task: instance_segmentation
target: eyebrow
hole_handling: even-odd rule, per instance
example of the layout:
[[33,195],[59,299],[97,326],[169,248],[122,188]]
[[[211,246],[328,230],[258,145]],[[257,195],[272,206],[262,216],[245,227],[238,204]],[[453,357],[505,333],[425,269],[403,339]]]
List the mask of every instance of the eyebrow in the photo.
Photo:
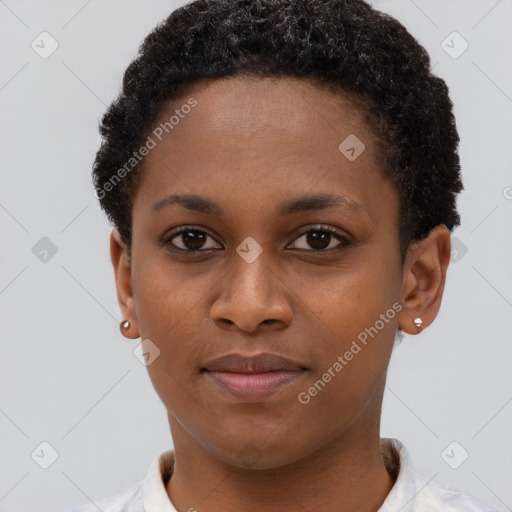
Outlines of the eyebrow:
[[[344,206],[356,211],[359,210],[365,211],[365,209],[361,204],[342,195],[330,194],[315,194],[311,195],[305,195],[285,201],[278,206],[277,213],[282,216],[287,216],[304,212],[322,210],[336,206]],[[219,216],[225,215],[224,208],[210,199],[199,195],[191,194],[184,194],[182,195],[174,194],[159,201],[153,205],[152,211],[156,212],[170,205],[177,204],[191,211]]]

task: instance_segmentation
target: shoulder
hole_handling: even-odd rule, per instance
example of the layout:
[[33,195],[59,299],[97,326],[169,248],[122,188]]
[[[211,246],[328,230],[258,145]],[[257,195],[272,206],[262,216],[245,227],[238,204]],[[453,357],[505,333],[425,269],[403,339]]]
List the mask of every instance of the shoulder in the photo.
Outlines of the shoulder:
[[133,485],[117,492],[85,505],[66,511],[69,512],[98,512],[98,510],[102,510],[104,512],[144,512],[142,499],[143,481],[141,481]]
[[396,479],[394,486],[378,512],[394,512],[398,510],[405,512],[497,512],[495,508],[482,502],[470,494],[458,489],[447,486],[435,481],[435,476],[428,478],[416,471],[412,465],[407,449],[397,439],[381,439],[381,447],[384,460],[387,468],[390,473],[395,475]]
[[165,485],[172,474],[174,467],[174,454],[173,450],[167,450],[156,456],[150,466],[145,479],[138,482],[122,490],[80,507],[69,510],[66,512],[98,512],[99,509],[103,512],[141,512],[157,510],[166,510],[176,512],[167,495]]
[[489,505],[482,502],[477,498],[466,492],[443,484],[427,478],[413,470],[413,476],[418,484],[418,487],[422,488],[416,499],[417,503],[423,505],[424,509],[433,512],[494,512],[498,511]]

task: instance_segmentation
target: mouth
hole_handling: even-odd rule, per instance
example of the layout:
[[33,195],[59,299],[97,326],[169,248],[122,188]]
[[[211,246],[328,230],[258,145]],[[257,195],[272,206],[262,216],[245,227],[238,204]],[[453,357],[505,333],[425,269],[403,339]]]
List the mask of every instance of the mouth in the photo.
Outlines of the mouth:
[[307,368],[289,359],[274,354],[264,353],[253,356],[245,356],[233,353],[213,360],[206,364],[202,371],[218,388],[241,400],[255,401],[267,397],[293,384],[303,375]]

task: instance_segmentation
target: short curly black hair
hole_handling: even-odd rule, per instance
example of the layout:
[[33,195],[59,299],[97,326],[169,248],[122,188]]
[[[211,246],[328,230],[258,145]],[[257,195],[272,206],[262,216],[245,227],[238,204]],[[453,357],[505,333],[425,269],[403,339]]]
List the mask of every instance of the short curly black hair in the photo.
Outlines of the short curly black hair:
[[[394,184],[400,196],[400,252],[403,264],[405,252],[412,241],[422,239],[436,226],[443,224],[451,231],[461,222],[456,206],[456,194],[463,190],[458,152],[459,138],[446,83],[432,73],[428,53],[398,20],[375,9],[363,0],[195,0],[174,11],[144,39],[137,56],[125,71],[122,91],[104,115],[100,127],[102,142],[93,166],[93,183],[101,205],[131,252],[132,234],[132,200],[143,165],[133,160],[133,154],[143,145],[167,102],[186,91],[187,85],[233,76],[246,76],[305,79],[350,95],[364,105],[363,114],[378,143],[383,176]],[[132,160],[133,169],[125,164]]]

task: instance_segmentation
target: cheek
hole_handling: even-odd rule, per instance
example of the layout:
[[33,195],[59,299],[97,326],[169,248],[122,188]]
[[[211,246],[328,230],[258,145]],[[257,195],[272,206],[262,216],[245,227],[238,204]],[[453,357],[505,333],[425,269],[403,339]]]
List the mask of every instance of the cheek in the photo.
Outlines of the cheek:
[[[334,345],[337,349],[342,349],[362,332],[374,325],[399,298],[399,288],[400,282],[394,274],[392,267],[374,259],[365,261],[361,260],[340,268],[321,279],[312,279],[308,281],[307,294],[302,301],[310,312],[321,323],[320,327],[328,334],[331,341],[328,346]],[[393,309],[387,317],[384,327],[379,321],[379,329],[384,337],[389,337],[390,333],[389,324],[397,326],[396,314]]]
[[194,365],[197,359],[199,338],[198,334],[202,329],[205,317],[200,310],[200,297],[204,296],[205,288],[195,280],[184,280],[183,276],[168,266],[155,264],[146,266],[138,272],[134,272],[134,279],[136,283],[135,306],[141,340],[150,340],[157,348],[159,353],[152,363],[147,366],[148,372],[156,391],[166,406],[170,407],[182,400],[186,400],[186,396],[180,397],[180,388],[189,386],[196,372]]
[[197,327],[200,300],[208,288],[204,285],[205,281],[190,275],[190,272],[184,272],[179,265],[172,265],[159,256],[150,255],[149,257],[142,256],[140,261],[147,262],[138,268],[134,268],[133,277],[136,289],[135,302],[136,313],[141,336],[159,338],[163,344],[172,338],[177,332],[191,327],[191,321]]
[[389,263],[375,258],[375,261],[360,261],[352,266],[339,269],[338,276],[332,276],[324,282],[311,281],[308,287],[309,302],[316,318],[320,318],[319,327],[323,334],[319,340],[317,364],[309,382],[310,387],[303,390],[304,402],[309,402],[316,414],[325,416],[325,420],[340,416],[328,404],[337,403],[349,417],[355,417],[384,378],[394,344],[398,315],[400,308],[397,280]]

